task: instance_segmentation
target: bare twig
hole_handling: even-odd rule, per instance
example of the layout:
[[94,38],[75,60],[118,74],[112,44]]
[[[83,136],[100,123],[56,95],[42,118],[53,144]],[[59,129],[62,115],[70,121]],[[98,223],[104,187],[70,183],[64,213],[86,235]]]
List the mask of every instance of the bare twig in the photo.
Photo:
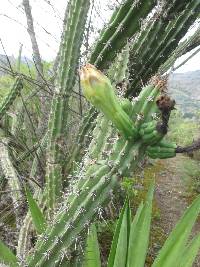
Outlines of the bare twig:
[[[43,155],[44,158],[44,153],[40,144],[39,141],[34,125],[34,124],[31,117],[29,112],[27,108],[23,98],[21,94],[20,95],[21,99],[27,115],[29,119],[30,123],[31,126],[36,139],[39,144],[39,147]],[[42,162],[40,160],[36,151],[34,151],[35,154],[37,158],[40,165],[41,170],[44,174],[44,168],[43,170]]]
[[200,148],[200,137],[198,140],[194,141],[191,145],[183,147],[179,146],[176,148],[176,153],[187,153],[192,152],[196,150],[199,150]]
[[1,45],[5,54],[7,61],[11,71],[13,71],[11,63],[9,58],[6,52],[5,48],[1,39],[0,37],[0,39]]
[[26,64],[29,72],[30,77],[32,78],[31,70],[28,62],[27,57],[25,57]]
[[[3,16],[12,21],[18,24],[27,30],[29,29],[22,23],[15,19],[11,17],[6,14],[0,13],[0,16]],[[39,40],[40,38],[41,43],[42,42],[53,51],[56,52],[56,50],[45,41],[43,41],[45,40],[39,37],[41,36],[36,35]],[[25,48],[30,51],[27,47]]]
[[[59,42],[59,41],[55,36],[42,26],[39,22],[34,19],[34,21],[45,33],[49,35],[57,42]],[[8,1],[10,4],[11,5],[17,10],[23,14],[24,16],[24,11],[22,7],[20,6],[22,5],[18,6],[15,5],[9,0]]]

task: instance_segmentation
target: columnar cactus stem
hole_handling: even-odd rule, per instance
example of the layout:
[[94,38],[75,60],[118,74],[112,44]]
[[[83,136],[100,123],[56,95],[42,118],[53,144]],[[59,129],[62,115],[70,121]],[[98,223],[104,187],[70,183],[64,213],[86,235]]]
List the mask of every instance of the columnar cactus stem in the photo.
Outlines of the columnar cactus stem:
[[20,230],[19,236],[18,238],[18,242],[17,251],[16,253],[18,258],[22,261],[24,260],[30,248],[31,247],[29,243],[30,241],[30,236],[29,236],[31,228],[32,228],[32,218],[30,214],[31,213],[27,213],[27,214],[24,220],[23,219],[23,224]]
[[82,41],[85,24],[90,1],[88,0],[71,0],[68,5],[69,11],[66,26],[62,40],[63,42],[62,48],[60,54],[60,62],[58,68],[58,75],[56,81],[56,86],[55,93],[53,98],[51,112],[49,122],[49,138],[47,158],[47,174],[46,178],[47,180],[48,208],[53,209],[57,202],[57,198],[61,196],[62,180],[63,154],[61,143],[64,137],[67,113],[68,100],[75,82],[75,78]]
[[[109,200],[109,192],[116,187],[118,178],[124,175],[129,175],[135,168],[138,162],[143,158],[149,143],[144,142],[144,138],[141,136],[138,140],[132,139],[119,138],[106,160],[95,161],[91,166],[83,166],[80,170],[80,175],[77,181],[73,186],[70,195],[63,201],[63,205],[55,216],[55,219],[52,226],[49,226],[42,238],[37,242],[34,255],[29,257],[29,266],[55,266],[61,257],[61,251],[69,248],[74,242],[77,236],[82,232],[98,211],[98,210],[103,204]],[[154,108],[153,105],[156,105],[156,101],[155,96],[162,91],[161,90],[163,83],[160,81],[155,79],[154,86],[145,87],[145,91],[140,98],[141,102],[140,108],[144,113],[144,117],[143,122],[145,122],[148,114],[147,110],[151,113]],[[88,86],[87,80],[91,82],[89,85],[89,93],[98,94],[101,87],[99,83],[102,83],[103,89],[105,84],[105,76],[95,69],[91,72],[87,68],[87,75],[82,79],[85,79],[83,86]],[[147,98],[147,91],[153,97],[151,102]],[[154,148],[149,148],[148,152],[154,156]],[[96,76],[96,71],[98,80],[93,84],[91,80]],[[166,153],[166,149],[163,147],[163,153]],[[99,99],[98,106],[100,107],[101,102]],[[169,155],[169,150],[165,155]],[[159,102],[160,109],[162,105]],[[106,112],[104,116],[108,116]],[[97,131],[98,127],[93,132]],[[141,129],[140,125],[137,126]]]
[[[163,53],[167,53],[169,56],[169,53],[177,42],[178,38],[179,40],[184,36],[185,32],[185,28],[189,28],[192,25],[196,18],[196,14],[200,8],[200,4],[199,0],[194,0],[186,6],[185,9],[174,22],[169,23],[167,30],[168,30],[168,33],[164,36],[163,41],[166,45],[160,45],[157,50],[156,48],[149,58],[147,63],[151,68],[152,63],[152,59],[156,60],[157,62],[157,66],[160,66],[160,59],[163,54]],[[190,10],[190,12],[187,11]],[[185,14],[188,13],[187,15]]]
[[9,109],[17,97],[22,89],[23,89],[23,85],[22,78],[21,76],[17,76],[13,85],[9,93],[5,98],[0,106],[0,120]]
[[91,133],[91,132],[94,127],[95,120],[97,116],[98,112],[97,111],[94,107],[91,107],[85,115],[82,121],[81,126],[79,129],[79,133],[77,136],[73,146],[72,147],[70,157],[68,157],[65,163],[66,164],[64,172],[68,174],[73,170],[74,164],[77,160],[79,162],[83,155],[85,154],[84,149],[85,139],[88,139],[88,137]]
[[93,134],[93,138],[89,147],[88,152],[89,156],[88,154],[90,160],[97,160],[101,158],[102,154],[102,150],[107,139],[110,133],[111,125],[110,125],[111,123],[106,117],[101,114],[99,114],[97,118],[96,126],[94,129]]
[[40,159],[42,157],[43,153],[45,153],[47,145],[48,139],[48,134],[46,133],[42,139],[38,147],[36,152],[37,156],[36,158],[35,156],[33,162],[31,166],[30,177],[35,177],[37,173],[39,162],[38,163],[38,158]]
[[21,202],[23,195],[21,191],[21,184],[20,186],[18,175],[14,167],[10,158],[8,147],[8,140],[5,138],[4,138],[0,140],[0,152],[1,150],[0,157],[0,161],[1,167],[6,178],[11,191],[11,195],[14,209],[16,214],[16,218],[17,226],[19,226],[21,222],[19,217]]
[[[95,120],[98,114],[97,110],[92,106],[91,106],[88,111],[85,115],[80,127],[78,136],[77,137],[75,143],[72,148],[72,152],[68,158],[67,157],[66,162],[65,173],[70,173],[70,170],[73,169],[74,162],[79,162],[82,157],[85,153],[84,152],[84,146],[88,146],[86,144],[86,140],[92,139],[87,136],[91,136],[92,129],[93,129],[95,124]],[[111,66],[108,71],[108,76],[110,79],[114,87],[119,83],[123,82],[123,80],[127,75],[127,69],[129,54],[129,45],[126,45],[126,46],[122,52],[117,56],[116,60]],[[110,131],[112,131],[112,133],[110,137],[114,138],[116,134],[116,130],[112,127],[108,126],[107,131],[107,136]],[[105,154],[108,149],[109,144],[105,144],[103,149],[102,147],[102,153],[104,150]]]
[[[53,227],[52,226],[48,228],[45,234],[46,240],[43,239],[36,244],[36,251],[33,257],[30,257],[29,266],[36,266],[37,263],[40,266],[55,266],[55,261],[59,259],[62,248],[67,248],[74,242],[74,238],[79,234],[98,211],[101,206],[108,198],[109,192],[114,189],[117,183],[117,176],[123,174],[130,166],[133,159],[133,153],[136,147],[132,147],[132,143],[124,141],[122,145],[116,144],[112,158],[108,159],[107,164],[99,168],[93,173],[93,171],[88,178],[87,173],[89,170],[85,173],[86,177],[81,179],[77,184],[76,190],[71,198],[66,200],[60,212],[55,218],[55,223]],[[139,154],[135,154],[134,166],[136,165]],[[47,251],[49,252],[48,257],[44,255]],[[120,174],[117,172],[120,168]],[[145,153],[141,151],[140,153]]]
[[178,58],[187,53],[197,46],[200,45],[200,27],[198,27],[194,34],[189,37],[185,40],[179,44],[179,46],[175,49],[173,53],[161,67],[160,66],[159,73],[162,74],[163,74],[169,70],[174,64],[177,59]]
[[128,39],[132,37],[140,28],[140,19],[145,18],[155,5],[156,1],[153,0],[149,1],[141,0],[143,1],[136,1],[134,2],[130,1],[126,1],[119,9],[114,15],[114,20],[113,16],[109,25],[107,29],[103,31],[99,40],[91,56],[90,63],[95,64],[96,67],[102,69],[108,66],[111,61],[115,58],[117,52],[119,52],[126,44]]
[[[141,87],[141,81],[148,81],[149,78],[156,73],[160,65],[163,64],[178,44],[180,40],[185,34],[197,17],[198,11],[200,7],[199,1],[197,0],[184,1],[181,10],[178,5],[175,5],[174,10],[172,5],[181,1],[174,0],[173,3],[167,2],[158,18],[153,20],[149,20],[145,27],[140,34],[138,38],[133,44],[133,49],[131,49],[130,68],[129,70],[130,74],[130,78],[133,80],[128,91],[127,90],[127,95],[136,95]],[[161,38],[154,38],[154,33],[158,33],[155,35]],[[167,30],[163,31],[163,26]],[[144,48],[147,47],[148,49]]]

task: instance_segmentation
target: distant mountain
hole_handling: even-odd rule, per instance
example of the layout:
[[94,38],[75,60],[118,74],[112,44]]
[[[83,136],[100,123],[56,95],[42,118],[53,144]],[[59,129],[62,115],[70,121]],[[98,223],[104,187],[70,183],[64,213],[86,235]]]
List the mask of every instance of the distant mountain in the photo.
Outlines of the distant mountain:
[[[13,56],[8,56],[8,57],[7,59],[6,55],[0,54],[0,65],[2,68],[6,67],[4,68],[9,68],[9,66],[8,59],[10,62],[11,66],[12,66],[16,63],[17,59]],[[22,63],[27,64],[27,61],[30,67],[33,63],[33,61],[28,58],[22,57],[21,60]],[[2,69],[0,67],[0,76],[4,75],[4,73]]]
[[177,105],[184,114],[185,117],[192,117],[198,111],[200,111],[200,70],[196,70],[198,71],[194,71],[183,73],[175,73],[170,76],[169,81],[169,93],[176,101]]
[[[176,101],[176,105],[183,113],[185,117],[193,117],[197,111],[200,111],[200,70],[196,70],[198,71],[194,71],[183,73],[174,73],[170,75],[169,80],[168,86],[169,88],[169,93]],[[0,66],[9,67],[8,62],[8,61],[5,55],[0,55]],[[27,58],[23,57],[21,58],[22,62],[26,64],[27,61],[30,67],[33,63],[33,61]],[[12,66],[16,63],[16,59],[12,56],[8,56]],[[4,75],[4,72],[0,70],[0,76]]]
[[0,54],[0,65],[2,68],[0,68],[0,76],[3,76],[4,74],[3,68],[10,68],[9,67],[9,65],[8,60],[9,58],[9,60],[12,66],[15,62],[15,58],[13,56],[9,56],[8,55],[8,59],[7,58],[5,55]]

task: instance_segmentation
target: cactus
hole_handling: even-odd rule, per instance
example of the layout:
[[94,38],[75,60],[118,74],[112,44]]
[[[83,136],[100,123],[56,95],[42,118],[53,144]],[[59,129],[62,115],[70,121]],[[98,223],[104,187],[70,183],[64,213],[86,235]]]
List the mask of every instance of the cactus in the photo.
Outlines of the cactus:
[[8,140],[6,138],[2,138],[0,141],[0,152],[1,150],[0,158],[0,162],[2,170],[8,182],[9,187],[12,193],[11,194],[13,205],[16,215],[16,222],[18,227],[19,227],[21,223],[20,213],[21,202],[23,197],[23,195],[21,191],[21,187],[18,175],[14,167],[9,154],[8,144]]
[[[67,16],[59,52],[59,62],[55,79],[55,87],[48,124],[48,131],[42,140],[41,146],[45,150],[46,146],[46,177],[45,184],[38,196],[39,202],[49,220],[47,228],[44,234],[36,237],[37,241],[35,245],[26,257],[29,246],[30,233],[32,226],[30,214],[28,213],[21,228],[17,252],[23,266],[65,266],[64,258],[67,265],[71,266],[67,258],[76,243],[80,241],[80,235],[84,236],[89,225],[96,215],[100,216],[104,206],[109,200],[112,192],[118,184],[119,179],[123,176],[132,174],[138,164],[146,155],[152,158],[164,158],[173,157],[182,150],[174,144],[164,141],[168,128],[168,120],[175,103],[165,93],[165,82],[159,76],[149,81],[149,79],[172,54],[180,39],[197,17],[197,12],[200,5],[199,0],[180,1],[176,0],[164,2],[160,12],[155,11],[155,17],[151,11],[156,5],[156,1],[133,1],[127,0],[116,10],[107,26],[102,32],[88,60],[95,67],[88,64],[81,69],[81,83],[84,95],[92,106],[88,111],[76,136],[72,153],[65,159],[66,150],[64,145],[69,136],[66,127],[69,121],[70,98],[77,77],[76,73],[80,56],[80,49],[82,42],[84,29],[90,2],[89,0],[69,0]],[[35,159],[31,167],[26,157],[32,150],[27,151],[16,158],[26,160],[25,174],[29,173],[35,179],[37,161]],[[8,151],[2,162],[12,173],[15,183],[17,178],[17,174],[14,168]],[[4,102],[2,112],[3,116],[13,102],[17,92],[11,91],[13,95]],[[22,138],[27,146],[30,142],[30,138],[28,134]],[[38,187],[32,184],[35,198],[38,192]],[[37,147],[35,140],[31,140],[31,147]],[[41,156],[41,147],[38,147],[37,155]],[[101,72],[106,69],[109,79]],[[141,79],[146,83],[141,89]],[[188,42],[183,49],[188,49]],[[19,190],[23,186],[18,184]],[[130,99],[133,95],[138,97]]]
[[144,19],[147,15],[153,8],[156,4],[156,1],[152,0],[148,1],[143,0],[138,2],[134,1],[125,1],[125,3],[121,5],[119,9],[115,11],[111,20],[106,29],[102,31],[101,36],[96,45],[91,55],[89,62],[94,65],[98,68],[102,69],[107,67],[114,59],[116,55],[126,44],[128,39],[132,37],[136,32],[140,30],[140,23],[139,19]]
[[[181,38],[184,36],[188,29],[193,23],[196,20],[200,4],[198,0],[183,1],[184,9],[182,6],[181,13],[179,7],[177,11],[178,5],[172,5],[180,2],[181,1],[174,0],[173,3],[167,2],[164,6],[162,11],[154,21],[152,22],[151,18],[142,30],[137,40],[133,44],[132,48],[130,50],[130,68],[129,68],[131,83],[126,95],[136,95],[140,90],[141,84],[141,80],[146,81],[154,74],[156,73],[158,69],[167,59],[178,44]],[[154,38],[155,36],[159,36],[159,38]],[[163,32],[163,28],[167,29]]]
[[67,110],[68,100],[75,82],[75,73],[77,68],[84,29],[86,19],[90,1],[82,1],[71,0],[68,4],[69,11],[67,24],[64,30],[63,43],[60,55],[60,62],[58,68],[58,75],[55,84],[56,88],[52,102],[51,112],[49,120],[49,139],[47,151],[47,166],[46,170],[47,172],[46,177],[47,183],[48,207],[52,210],[56,204],[57,200],[61,195],[62,187],[62,168],[63,160],[62,156],[63,152],[58,140],[62,139],[65,132],[65,125],[67,114]]
[[200,31],[200,27],[198,27],[196,31],[189,37],[186,40],[182,41],[174,51],[173,53],[167,60],[159,69],[159,73],[162,74],[163,74],[169,70],[174,64],[177,58],[178,58],[187,53],[200,44],[200,37],[199,39]]
[[17,76],[11,89],[9,93],[5,98],[1,104],[0,107],[0,118],[1,120],[4,115],[9,109],[19,94],[20,92],[23,88],[23,81],[21,76]]
[[[98,161],[90,166],[87,165],[78,170],[79,177],[75,185],[73,186],[71,194],[64,200],[63,205],[56,215],[52,226],[49,226],[44,235],[46,238],[43,237],[37,242],[34,255],[29,256],[29,261],[28,266],[34,266],[38,264],[40,266],[53,266],[58,262],[61,257],[61,251],[64,249],[69,249],[74,242],[76,237],[85,230],[85,228],[104,203],[109,200],[109,192],[116,187],[118,178],[124,175],[130,174],[135,168],[137,164],[145,154],[147,145],[151,143],[151,140],[144,143],[143,135],[139,134],[139,130],[142,126],[138,123],[138,136],[137,140],[128,136],[119,138],[107,159]],[[84,81],[83,85],[87,87],[88,85],[88,81],[97,76],[99,79],[97,83],[92,84],[92,88],[94,91],[94,95],[99,93],[102,82],[103,93],[105,84],[108,80],[104,75],[92,67],[92,72],[88,68],[83,70],[86,72],[85,76],[81,76]],[[141,111],[146,111],[147,108],[150,113],[153,108],[153,105],[156,105],[156,100],[154,97],[153,101],[149,101],[144,92],[140,99],[143,104],[140,105]],[[155,79],[154,84],[146,87],[145,91],[157,95],[158,91],[161,93],[163,83]],[[112,120],[111,115],[105,112],[105,117]],[[144,113],[143,123],[146,123],[147,112]],[[97,106],[101,108],[100,102],[97,102]],[[117,101],[116,105],[121,105]],[[101,110],[104,111],[104,106]]]
[[[165,2],[161,11],[157,16],[150,19],[141,27],[141,31],[135,33],[135,37],[131,43],[130,48],[129,71],[129,79],[130,83],[127,91],[126,92],[126,96],[135,96],[141,91],[141,81],[147,82],[150,77],[155,74],[158,69],[159,65],[163,64],[178,44],[180,39],[186,32],[197,16],[199,12],[196,12],[200,6],[199,2],[195,0],[190,0],[189,5],[188,1],[183,1],[180,9],[180,1],[175,0],[172,2]],[[103,41],[108,43],[109,37],[112,41],[112,31],[109,32],[111,25],[115,25],[114,22],[120,23],[117,19],[117,14],[119,15],[120,21],[123,21],[122,16],[125,16],[124,8],[126,7],[130,8],[128,1],[116,12],[111,19],[110,23],[108,25],[108,29],[103,31],[90,57],[90,63],[93,63],[101,69],[102,67],[110,64],[106,61],[110,58],[107,55],[101,59],[102,65],[97,65],[95,61],[97,56],[96,51],[101,48],[102,50],[103,38],[108,38]],[[95,120],[97,114],[92,106],[91,109],[85,116],[87,117],[83,120],[80,132],[84,130],[85,136],[89,135],[89,131],[91,130],[91,122]],[[81,150],[85,138],[77,138],[78,147],[75,143],[72,152],[73,157],[72,161],[77,160],[79,155],[82,155]],[[151,63],[153,64],[157,64],[155,68],[154,66],[148,67],[147,65],[148,59],[154,51],[156,46],[159,49],[164,46],[169,47],[165,50],[162,50],[162,54],[160,57],[152,56]],[[189,20],[182,21],[177,29],[176,34],[170,39],[164,37],[169,36],[170,28],[168,25],[171,25],[171,32],[179,24],[175,24],[176,18],[181,13],[182,18],[187,17]],[[125,28],[121,27],[122,31],[120,37],[122,40],[125,33]],[[110,43],[110,49],[115,51],[115,44]],[[161,33],[163,37],[160,43],[160,38],[156,38],[156,36],[160,36]],[[68,164],[68,170],[72,164]],[[168,30],[163,31],[163,27]],[[187,4],[187,9],[185,8]],[[151,2],[152,6],[153,2]]]
[[97,160],[101,159],[104,146],[105,143],[110,134],[111,127],[111,123],[110,122],[106,117],[101,114],[99,114],[96,120],[96,125],[93,131],[93,137],[88,150],[88,156],[86,153],[86,159],[90,161]]
[[[101,69],[109,66],[116,56],[118,52],[120,52],[124,46],[126,46],[128,39],[133,37],[136,32],[140,30],[141,26],[138,17],[145,17],[153,8],[157,3],[153,0],[146,2],[147,1],[142,1],[138,3],[132,3],[132,1],[125,1],[114,13],[109,23],[105,29],[101,33],[100,37],[95,46],[90,56],[89,62]],[[87,136],[92,127],[91,126],[91,122],[94,121],[98,114],[92,106],[91,108],[83,121],[79,131],[80,132],[77,139],[75,144],[72,149],[72,158],[69,159],[66,170],[70,170],[74,160],[76,161],[81,153],[82,145],[84,142],[84,136]],[[104,51],[100,54],[100,53],[101,51]]]
[[82,88],[86,98],[97,108],[105,114],[107,118],[111,120],[118,130],[127,138],[131,138],[136,137],[137,134],[135,129],[132,124],[131,120],[121,107],[118,99],[117,99],[109,79],[100,72],[92,65],[88,64],[87,66],[83,67],[80,75]]
[[23,221],[23,224],[21,228],[19,233],[17,249],[16,253],[18,258],[19,258],[21,263],[24,263],[25,258],[31,246],[30,243],[30,235],[29,237],[30,232],[32,229],[32,219],[30,213],[28,213]]
[[[36,251],[34,255],[30,257],[29,266],[35,266],[37,263],[41,266],[54,266],[55,262],[60,256],[60,252],[64,246],[65,249],[72,245],[77,235],[83,231],[85,227],[91,220],[101,206],[108,198],[110,190],[113,190],[117,183],[117,178],[115,173],[120,169],[122,173],[126,170],[126,166],[132,159],[132,144],[124,142],[126,143],[120,151],[117,144],[114,153],[116,156],[116,162],[112,156],[113,166],[109,167],[106,164],[99,168],[97,164],[98,170],[90,175],[88,179],[86,171],[86,177],[77,184],[76,192],[75,190],[73,198],[68,204],[68,200],[64,205],[63,210],[61,210],[55,218],[55,223],[54,227],[49,227],[45,233],[48,239],[44,241],[43,238],[36,244]],[[49,256],[45,258],[44,252],[49,252]],[[69,207],[66,214],[67,202]],[[57,242],[58,236],[60,240]]]
[[[80,129],[79,128],[79,133],[71,150],[71,152],[70,157],[67,157],[66,162],[65,173],[69,173],[73,167],[73,163],[78,162],[80,161],[84,154],[84,147],[86,143],[90,140],[91,133],[95,126],[95,120],[98,116],[98,112],[92,105],[86,113],[83,120],[82,121]],[[126,45],[126,46],[120,54],[116,57],[115,61],[110,67],[108,71],[108,76],[110,79],[113,86],[115,86],[119,83],[123,82],[127,75],[127,68],[129,56],[129,45]],[[108,133],[111,129],[111,127],[108,127]],[[113,127],[112,130],[113,132]]]
[[162,140],[155,145],[151,146],[147,146],[146,151],[147,151],[147,155],[151,158],[158,158],[162,159],[166,158],[175,157],[176,153],[176,151],[177,145],[175,143],[171,142],[167,142]]

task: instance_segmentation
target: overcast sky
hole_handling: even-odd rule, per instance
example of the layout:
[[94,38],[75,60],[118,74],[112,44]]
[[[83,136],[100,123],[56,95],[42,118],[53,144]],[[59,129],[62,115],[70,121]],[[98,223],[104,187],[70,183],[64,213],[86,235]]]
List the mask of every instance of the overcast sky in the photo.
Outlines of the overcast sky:
[[[62,25],[62,20],[67,0],[29,0],[32,7],[32,12],[34,19],[34,24],[39,47],[41,54],[44,60],[52,60],[54,59],[58,49]],[[0,37],[6,49],[7,54],[17,56],[21,42],[23,45],[23,54],[27,57],[31,58],[32,52],[29,36],[26,30],[26,19],[24,15],[22,6],[21,4],[22,0],[1,0],[0,19]],[[105,21],[109,18],[110,12],[105,5],[105,2],[111,6],[114,0],[96,0],[98,12],[95,11],[95,22],[96,28],[101,27]],[[182,72],[196,70],[200,70],[200,52],[177,71]],[[4,54],[2,47],[0,45],[0,54]],[[180,63],[185,57],[180,59],[178,63]]]

